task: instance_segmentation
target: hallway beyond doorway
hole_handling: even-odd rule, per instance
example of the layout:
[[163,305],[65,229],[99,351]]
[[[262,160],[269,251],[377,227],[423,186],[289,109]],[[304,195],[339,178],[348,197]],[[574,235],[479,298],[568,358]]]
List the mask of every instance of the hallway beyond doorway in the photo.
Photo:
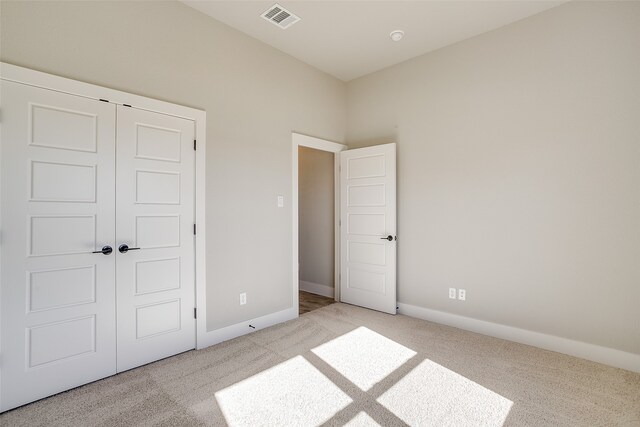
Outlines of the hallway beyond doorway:
[[301,315],[309,312],[326,306],[337,302],[332,298],[327,297],[303,291],[299,291],[299,314]]

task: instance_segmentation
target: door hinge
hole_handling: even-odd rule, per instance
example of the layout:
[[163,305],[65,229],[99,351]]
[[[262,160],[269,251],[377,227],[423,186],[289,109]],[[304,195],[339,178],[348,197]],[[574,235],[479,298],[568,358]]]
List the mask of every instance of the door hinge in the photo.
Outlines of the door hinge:
[[196,235],[196,224],[193,224],[193,234]]
[[197,308],[194,308],[194,319],[197,319]]
[[197,142],[194,138],[193,145],[194,152],[197,148]]

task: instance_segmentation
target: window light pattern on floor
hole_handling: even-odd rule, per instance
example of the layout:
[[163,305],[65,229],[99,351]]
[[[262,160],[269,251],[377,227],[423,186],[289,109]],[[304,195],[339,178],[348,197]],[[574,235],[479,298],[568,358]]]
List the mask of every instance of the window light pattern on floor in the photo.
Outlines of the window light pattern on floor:
[[363,411],[361,411],[352,419],[347,423],[346,423],[344,427],[383,427],[373,419],[367,414]]
[[[338,413],[350,415],[345,425],[350,427],[407,424],[411,426],[485,426],[498,427],[503,425],[511,409],[513,402],[460,375],[365,327],[360,327],[311,350],[315,356],[296,356],[282,363],[215,393],[216,400],[229,426],[318,426],[332,420]],[[395,371],[398,379],[378,384]],[[322,373],[320,368],[336,380],[337,385]],[[345,385],[344,381],[351,382],[361,390]],[[365,411],[359,410],[365,403],[372,406]]]
[[417,353],[365,327],[360,327],[354,330],[315,348],[311,351],[364,391],[368,390],[417,354]]
[[297,356],[216,393],[215,396],[225,418],[230,426],[310,426],[319,425],[327,421],[336,413],[351,403],[352,399],[335,385],[305,359],[301,356]]
[[446,368],[432,361],[425,359],[381,396],[376,401],[382,405],[409,425],[416,426],[502,426],[511,408],[513,402]]

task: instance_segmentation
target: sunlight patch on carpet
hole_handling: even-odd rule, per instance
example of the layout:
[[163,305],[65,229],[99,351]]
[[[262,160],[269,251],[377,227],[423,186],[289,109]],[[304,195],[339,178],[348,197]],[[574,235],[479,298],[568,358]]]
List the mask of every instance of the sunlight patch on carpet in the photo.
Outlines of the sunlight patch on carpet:
[[319,425],[327,421],[339,411],[351,403],[352,399],[301,356],[297,356],[282,363],[215,393],[217,401],[229,426],[290,426],[294,425],[305,426]]
[[417,353],[365,327],[360,327],[311,350],[315,354],[345,377],[364,391],[368,391],[371,387],[386,377],[415,355]]
[[424,360],[410,372],[377,399],[378,402],[409,425],[468,426],[502,426],[512,406],[513,402],[450,370],[430,360]]
[[363,411],[361,411],[352,419],[343,426],[346,427],[382,427],[378,423],[367,414]]

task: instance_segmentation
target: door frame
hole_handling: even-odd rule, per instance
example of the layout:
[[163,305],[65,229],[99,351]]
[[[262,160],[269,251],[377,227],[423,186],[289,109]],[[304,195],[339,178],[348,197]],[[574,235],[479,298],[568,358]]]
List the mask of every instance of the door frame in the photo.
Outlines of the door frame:
[[[205,338],[206,332],[206,248],[205,244],[206,230],[205,214],[206,196],[205,188],[206,178],[205,170],[206,166],[206,111],[154,99],[54,75],[6,63],[0,61],[0,79],[6,80],[83,97],[131,107],[186,119],[193,121],[195,126],[195,138],[197,145],[195,152],[195,216],[194,221],[196,225],[195,248],[195,282],[194,286],[195,300],[198,315],[196,321],[195,340],[197,349],[203,348],[207,346]],[[0,341],[0,351],[3,346]]]
[[322,139],[292,132],[292,181],[293,185],[292,194],[292,251],[293,255],[292,259],[293,275],[292,285],[293,291],[293,305],[297,318],[299,311],[299,197],[298,193],[299,189],[299,174],[298,170],[299,164],[299,147],[305,147],[333,153],[334,155],[334,299],[340,302],[340,162],[339,153],[349,148],[345,145]]

